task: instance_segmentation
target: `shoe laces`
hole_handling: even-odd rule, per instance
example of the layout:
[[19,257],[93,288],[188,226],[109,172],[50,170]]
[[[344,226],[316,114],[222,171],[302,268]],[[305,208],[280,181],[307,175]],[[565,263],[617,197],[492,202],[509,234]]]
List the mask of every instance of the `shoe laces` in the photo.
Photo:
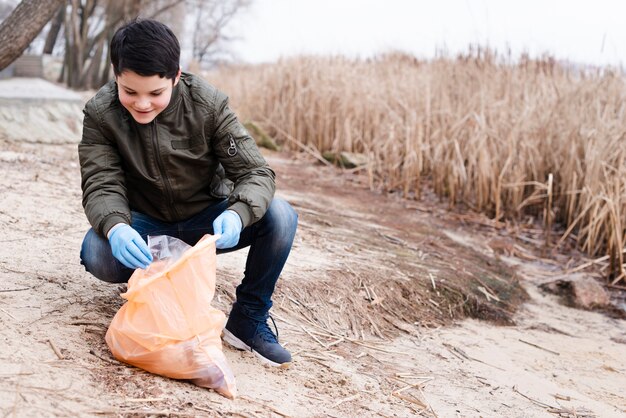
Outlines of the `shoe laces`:
[[264,341],[272,343],[278,343],[278,330],[275,322],[272,316],[268,314],[268,318],[272,321],[274,328],[275,334],[271,329],[266,320],[264,321],[260,321],[257,328],[257,332],[261,337]]

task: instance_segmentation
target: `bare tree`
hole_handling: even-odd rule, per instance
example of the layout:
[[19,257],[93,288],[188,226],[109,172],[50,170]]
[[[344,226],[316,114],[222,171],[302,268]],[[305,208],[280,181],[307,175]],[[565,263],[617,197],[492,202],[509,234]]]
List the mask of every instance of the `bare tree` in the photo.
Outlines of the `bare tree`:
[[52,19],[50,28],[47,34],[43,51],[44,54],[52,54],[57,41],[58,36],[61,30],[65,17],[66,7],[64,3],[59,9],[57,13],[53,19]]
[[71,0],[71,4],[65,18],[65,59],[60,81],[64,81],[71,88],[94,88],[106,83],[110,77],[109,54],[108,46],[117,28],[124,22],[134,18],[147,11],[146,17],[155,18],[185,1],[183,0],[160,0],[156,1],[140,0],[109,0],[104,2],[96,0]]
[[37,35],[51,18],[65,0],[23,0],[13,11],[0,25],[0,70],[4,69],[12,62],[19,57]]
[[251,0],[188,0],[192,12],[195,17],[193,36],[193,57],[198,63],[205,62],[223,52],[224,44],[233,40],[225,31],[228,25],[232,20],[241,10],[246,8],[251,4]]
[[62,80],[71,88],[88,88],[99,83],[97,71],[101,66],[101,62],[105,59],[104,54],[105,45],[112,36],[117,26],[124,20],[138,15],[140,8],[141,0],[111,0],[99,6],[97,0],[70,0],[70,7],[65,16],[64,26],[65,38],[65,56],[63,70],[61,76]]
[[97,88],[110,80],[109,49],[110,42],[115,32],[124,22],[139,16],[147,18],[157,18],[170,26],[181,37],[187,19],[194,19],[192,54],[198,62],[213,59],[230,39],[224,31],[237,12],[251,4],[251,0],[61,0],[51,1],[23,0],[15,10],[14,14],[27,5],[31,8],[17,14],[17,19],[11,15],[0,27],[4,28],[12,20],[16,22],[10,26],[11,30],[0,31],[0,59],[9,47],[19,42],[2,37],[2,33],[23,35],[25,27],[32,28],[33,17],[46,11],[46,16],[18,54],[26,47],[49,20],[53,18],[47,34],[40,37],[39,41],[43,46],[44,53],[51,53],[57,48],[57,54],[62,54],[64,59],[59,81],[66,83],[71,88]]

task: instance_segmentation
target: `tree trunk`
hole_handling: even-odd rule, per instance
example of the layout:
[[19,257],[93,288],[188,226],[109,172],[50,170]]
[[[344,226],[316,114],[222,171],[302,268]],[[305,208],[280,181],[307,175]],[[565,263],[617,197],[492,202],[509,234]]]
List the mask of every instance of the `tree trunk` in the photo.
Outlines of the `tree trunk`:
[[96,45],[95,50],[89,62],[89,65],[81,78],[80,83],[81,87],[89,88],[99,87],[97,84],[99,80],[100,72],[101,65],[103,60],[103,56],[106,38],[102,36]]
[[23,52],[65,1],[66,0],[22,0],[9,17],[0,24],[0,70],[5,68],[22,54]]
[[65,16],[66,5],[62,5],[59,10],[51,24],[49,31],[47,35],[43,51],[44,54],[52,54],[57,41],[58,35],[63,24]]
[[[100,79],[99,85],[101,86],[105,84],[109,81],[110,77],[111,70],[112,64],[111,66],[110,48],[107,48],[107,50],[105,62],[106,64],[104,65]],[[110,45],[111,42],[114,34],[112,33],[111,32],[107,38],[107,45]]]

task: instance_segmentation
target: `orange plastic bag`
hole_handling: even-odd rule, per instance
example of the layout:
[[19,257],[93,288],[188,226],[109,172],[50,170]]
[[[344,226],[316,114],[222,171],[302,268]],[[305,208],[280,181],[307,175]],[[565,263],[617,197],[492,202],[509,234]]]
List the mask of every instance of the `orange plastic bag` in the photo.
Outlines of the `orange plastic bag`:
[[[200,386],[210,388],[231,399],[237,395],[234,376],[223,353],[220,335],[225,321],[224,313],[210,306],[215,291],[216,269],[216,253],[215,242],[218,236],[205,235],[193,248],[172,237],[152,237],[162,244],[161,254],[167,257],[160,260],[152,241],[151,246],[155,261],[145,270],[137,269],[130,278],[127,292],[120,295],[128,300],[113,318],[105,337],[107,343],[114,356],[119,360],[157,374],[177,379],[187,379]],[[167,243],[174,243],[180,247],[170,253]]]

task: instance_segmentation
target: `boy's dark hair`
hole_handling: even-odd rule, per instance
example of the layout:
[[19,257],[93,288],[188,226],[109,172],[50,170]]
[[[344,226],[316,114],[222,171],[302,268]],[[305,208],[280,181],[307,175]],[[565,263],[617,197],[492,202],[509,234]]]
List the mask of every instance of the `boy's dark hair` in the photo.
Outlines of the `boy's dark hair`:
[[111,41],[110,47],[111,59],[115,75],[118,76],[126,70],[133,71],[142,76],[151,76],[156,75],[174,80],[178,72],[180,64],[180,45],[174,33],[165,25],[157,21],[148,19],[135,19],[117,30]]

